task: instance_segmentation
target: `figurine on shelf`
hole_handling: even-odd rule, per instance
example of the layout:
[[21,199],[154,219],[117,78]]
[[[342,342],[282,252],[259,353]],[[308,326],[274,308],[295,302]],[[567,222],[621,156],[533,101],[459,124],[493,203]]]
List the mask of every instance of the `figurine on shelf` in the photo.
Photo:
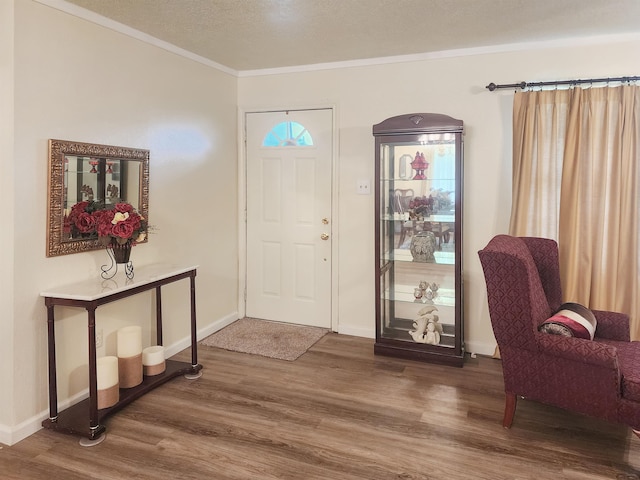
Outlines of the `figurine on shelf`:
[[425,180],[426,178],[425,173],[424,175],[425,170],[429,168],[429,163],[425,160],[424,153],[416,152],[415,158],[410,164],[413,169],[416,170],[416,173],[412,180]]
[[426,290],[423,297],[426,303],[433,303],[433,300],[434,296],[432,291],[430,290]]
[[415,288],[414,291],[415,302],[422,302],[423,292],[423,290],[422,289],[418,287],[419,288]]
[[414,262],[420,262],[435,263],[436,238],[432,231],[423,231],[415,234],[411,237],[410,247],[410,251]]
[[418,312],[419,317],[414,321],[413,326],[414,330],[408,332],[416,343],[420,343],[438,345],[440,342],[443,329],[442,325],[440,324],[438,315],[432,312],[439,310],[434,306],[426,306]]
[[413,322],[413,326],[414,330],[409,331],[409,333],[413,339],[417,343],[426,343],[424,338],[426,333],[428,321],[427,317],[420,317]]
[[92,201],[94,197],[94,193],[92,188],[86,184],[82,186],[80,190],[82,195],[83,195],[83,200],[85,196],[86,197],[88,201]]
[[426,332],[424,336],[424,343],[427,344],[438,345],[440,342],[440,333],[437,331],[435,322],[429,322],[427,326]]
[[119,193],[119,189],[116,185],[110,184],[107,187],[107,193],[110,199],[118,198]]
[[418,286],[414,290],[414,297],[417,299],[414,301],[419,302],[433,304],[433,300],[439,295],[437,293],[439,286],[436,282],[430,283],[423,280],[419,282]]

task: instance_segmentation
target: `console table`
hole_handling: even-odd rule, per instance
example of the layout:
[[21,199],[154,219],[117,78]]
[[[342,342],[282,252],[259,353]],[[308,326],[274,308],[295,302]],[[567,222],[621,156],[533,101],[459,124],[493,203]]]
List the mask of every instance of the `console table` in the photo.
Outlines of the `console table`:
[[[44,298],[47,311],[48,335],[49,399],[50,416],[42,422],[43,427],[66,433],[78,434],[95,442],[106,430],[101,420],[155,388],[171,379],[184,374],[192,378],[198,378],[202,366],[197,363],[197,338],[195,288],[195,279],[197,266],[179,267],[168,265],[150,265],[137,268],[133,279],[117,276],[110,280],[92,279],[43,291],[40,295]],[[120,389],[119,402],[110,407],[98,410],[97,405],[96,340],[96,310],[99,306],[154,289],[156,293],[157,344],[162,346],[162,315],[161,286],[187,278],[190,279],[191,327],[191,363],[167,360],[165,373],[153,376],[145,376],[141,384],[132,388]],[[57,392],[55,331],[54,308],[56,305],[86,308],[88,318],[89,396],[90,397],[58,413]]]

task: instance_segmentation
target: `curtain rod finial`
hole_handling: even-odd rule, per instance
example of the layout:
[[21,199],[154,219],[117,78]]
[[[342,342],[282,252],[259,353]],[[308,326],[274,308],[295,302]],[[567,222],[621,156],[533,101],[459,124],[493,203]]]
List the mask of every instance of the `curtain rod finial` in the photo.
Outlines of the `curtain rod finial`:
[[490,84],[485,87],[490,91],[494,91],[497,87],[497,85],[495,83],[491,82]]

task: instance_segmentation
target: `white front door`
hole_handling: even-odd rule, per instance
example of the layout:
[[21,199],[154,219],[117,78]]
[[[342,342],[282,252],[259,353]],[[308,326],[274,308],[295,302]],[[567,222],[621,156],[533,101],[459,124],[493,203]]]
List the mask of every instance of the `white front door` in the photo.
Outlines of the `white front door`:
[[331,232],[332,132],[332,109],[296,111],[251,113],[246,114],[247,146],[246,176],[247,194],[247,242],[246,315],[250,317],[331,328]]

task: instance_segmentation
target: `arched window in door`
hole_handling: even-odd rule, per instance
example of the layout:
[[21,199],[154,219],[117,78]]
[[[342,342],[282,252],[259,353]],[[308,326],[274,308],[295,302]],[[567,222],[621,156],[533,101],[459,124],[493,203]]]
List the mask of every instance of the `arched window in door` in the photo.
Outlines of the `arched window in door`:
[[297,147],[313,146],[313,138],[306,128],[298,122],[289,121],[287,122],[282,122],[274,126],[271,130],[265,137],[263,141],[263,147],[278,147],[299,146]]

